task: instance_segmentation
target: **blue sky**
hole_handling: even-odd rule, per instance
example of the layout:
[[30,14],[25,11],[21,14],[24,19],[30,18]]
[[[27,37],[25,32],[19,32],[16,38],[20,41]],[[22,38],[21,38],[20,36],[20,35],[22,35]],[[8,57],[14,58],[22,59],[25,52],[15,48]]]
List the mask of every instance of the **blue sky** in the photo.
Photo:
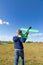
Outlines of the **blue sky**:
[[35,41],[43,41],[43,0],[0,0],[0,40],[12,40],[13,36],[16,34],[16,30],[22,27],[27,28],[30,26],[32,26],[33,29],[38,29],[39,31],[39,33],[30,33],[29,38],[28,36],[28,40]]

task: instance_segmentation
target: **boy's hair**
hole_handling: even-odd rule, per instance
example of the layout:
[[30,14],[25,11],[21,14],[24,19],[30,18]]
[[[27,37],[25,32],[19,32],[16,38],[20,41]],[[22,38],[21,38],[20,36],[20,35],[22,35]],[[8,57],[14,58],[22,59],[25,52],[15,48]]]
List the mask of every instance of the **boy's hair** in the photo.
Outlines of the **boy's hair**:
[[19,34],[23,32],[19,29],[18,28],[17,33],[19,35],[21,35]]

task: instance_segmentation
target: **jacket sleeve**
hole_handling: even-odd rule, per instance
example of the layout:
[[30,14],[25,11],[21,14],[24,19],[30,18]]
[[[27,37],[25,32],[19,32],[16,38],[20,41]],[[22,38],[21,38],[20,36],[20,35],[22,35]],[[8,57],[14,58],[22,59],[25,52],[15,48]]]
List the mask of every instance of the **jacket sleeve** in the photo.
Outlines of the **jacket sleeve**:
[[15,42],[19,39],[17,37],[13,37],[13,41]]
[[20,40],[22,43],[26,41],[26,38],[21,38]]

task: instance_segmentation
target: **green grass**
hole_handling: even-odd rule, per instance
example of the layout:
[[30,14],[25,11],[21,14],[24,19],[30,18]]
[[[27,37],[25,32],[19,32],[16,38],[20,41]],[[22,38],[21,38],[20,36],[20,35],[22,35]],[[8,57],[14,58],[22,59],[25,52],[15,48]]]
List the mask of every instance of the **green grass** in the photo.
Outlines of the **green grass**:
[[[25,65],[43,65],[43,43],[28,43],[30,44],[26,43],[28,44],[24,43],[24,53],[25,61]],[[12,44],[6,44],[4,45],[0,45],[0,65],[13,65],[14,61],[14,45]],[[18,64],[20,65],[20,63]],[[20,61],[20,60],[19,59],[19,61]]]

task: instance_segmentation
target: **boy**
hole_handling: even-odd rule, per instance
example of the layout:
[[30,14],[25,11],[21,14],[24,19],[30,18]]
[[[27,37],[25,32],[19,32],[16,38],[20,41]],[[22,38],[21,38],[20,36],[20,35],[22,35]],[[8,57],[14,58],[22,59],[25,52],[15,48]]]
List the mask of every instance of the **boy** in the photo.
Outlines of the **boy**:
[[[24,53],[23,44],[22,43],[26,41],[26,38],[19,37],[21,36],[19,35],[23,32],[21,30],[17,30],[16,35],[17,33],[17,35],[13,37],[14,45],[14,65],[18,65],[19,55],[21,58],[21,65],[24,65]],[[28,34],[28,33],[25,34],[27,38]]]

